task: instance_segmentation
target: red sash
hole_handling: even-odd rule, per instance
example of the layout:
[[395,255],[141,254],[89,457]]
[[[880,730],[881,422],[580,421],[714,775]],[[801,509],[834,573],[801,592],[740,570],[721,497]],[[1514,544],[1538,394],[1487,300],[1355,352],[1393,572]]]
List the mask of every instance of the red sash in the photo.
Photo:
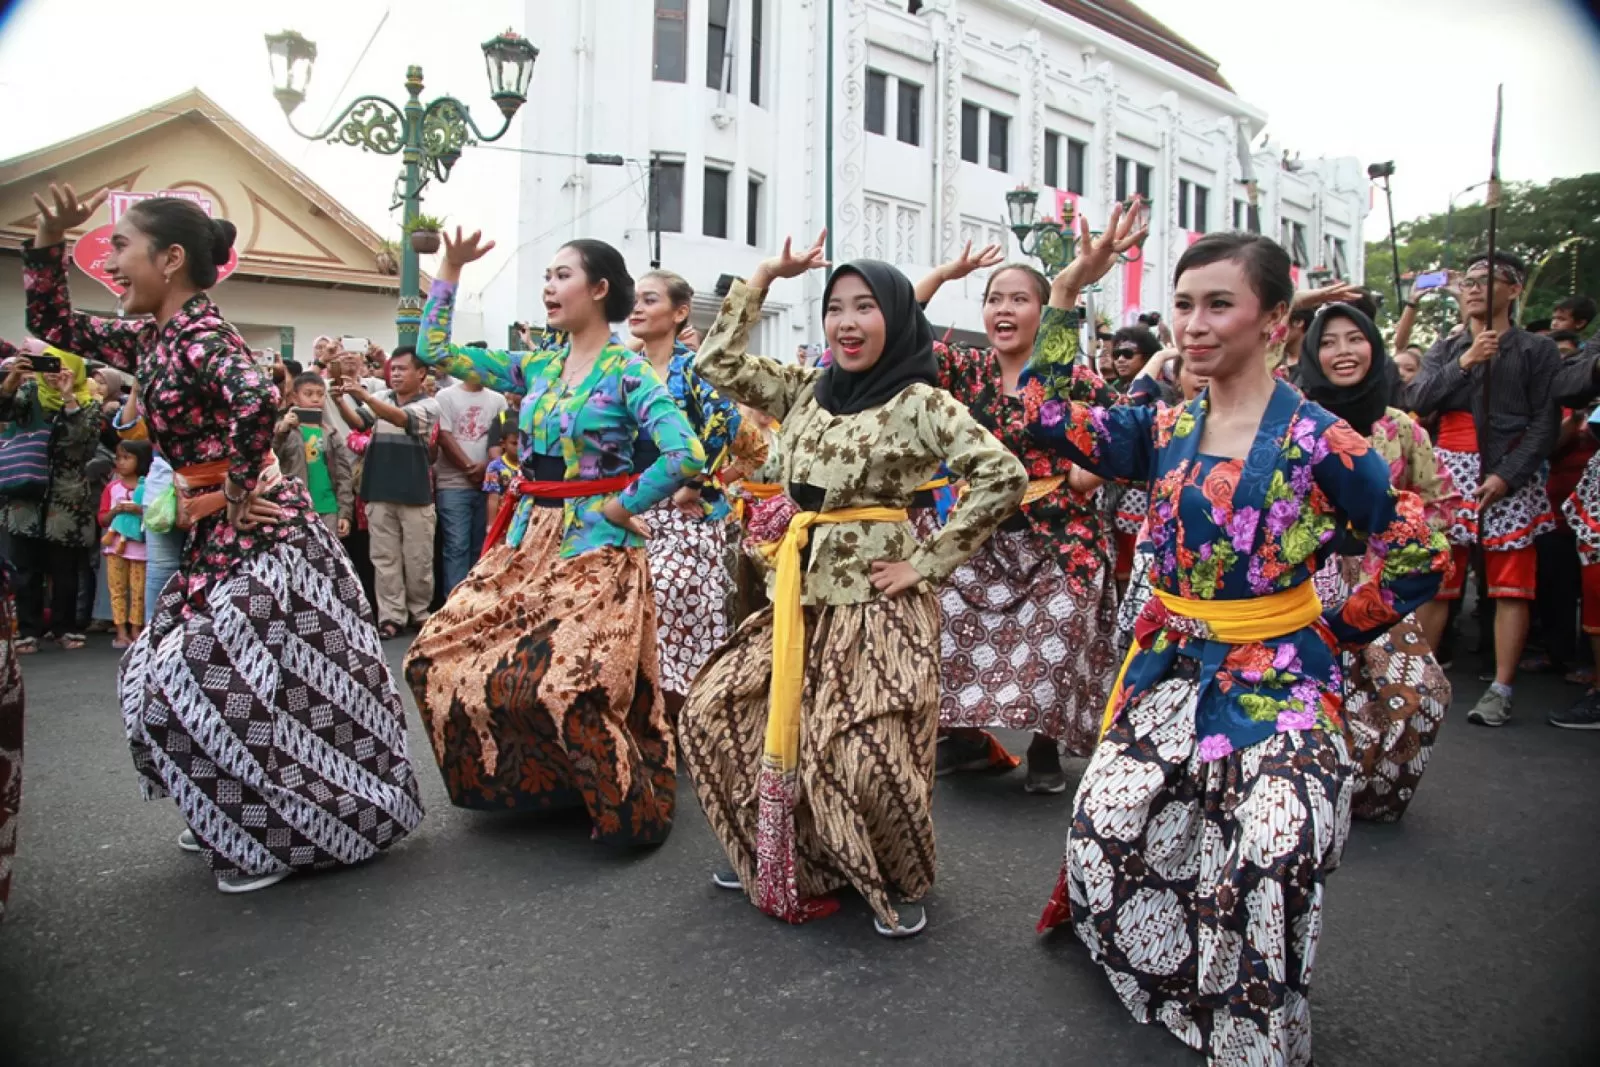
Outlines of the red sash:
[[533,481],[515,477],[503,495],[502,503],[484,541],[483,552],[487,553],[491,547],[497,545],[509,528],[517,504],[524,495],[538,499],[561,500],[602,495],[620,492],[634,482],[634,476],[630,474],[594,480]]

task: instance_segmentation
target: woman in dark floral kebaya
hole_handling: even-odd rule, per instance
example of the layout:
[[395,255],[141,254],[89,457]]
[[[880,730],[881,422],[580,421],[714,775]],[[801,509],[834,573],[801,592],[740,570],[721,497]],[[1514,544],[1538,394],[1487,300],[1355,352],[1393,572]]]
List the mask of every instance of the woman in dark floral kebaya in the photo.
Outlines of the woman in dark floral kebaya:
[[381,651],[369,608],[347,558],[314,513],[305,486],[282,478],[270,449],[278,396],[240,336],[206,294],[230,256],[236,229],[185,199],[162,197],[137,202],[116,223],[108,265],[130,318],[103,318],[73,312],[67,289],[65,235],[89,220],[107,198],[105,190],[82,201],[70,187],[51,187],[48,200],[35,196],[40,213],[35,240],[24,256],[28,329],[53,344],[137,374],[150,434],[176,472],[180,524],[189,528],[180,567],[161,594],[151,622],[123,660],[119,684],[125,724],[146,798],[173,795],[190,827],[178,839],[185,851],[203,852],[222,892],[246,892],[276,883],[294,871],[361,862],[403,838],[423,817],[415,777],[408,761],[402,703]]

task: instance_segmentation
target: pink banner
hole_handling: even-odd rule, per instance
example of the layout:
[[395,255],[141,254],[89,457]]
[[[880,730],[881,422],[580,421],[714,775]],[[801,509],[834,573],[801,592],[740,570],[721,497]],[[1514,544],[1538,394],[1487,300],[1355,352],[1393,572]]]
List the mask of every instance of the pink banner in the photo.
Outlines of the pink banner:
[[1142,310],[1142,279],[1144,263],[1141,248],[1133,248],[1128,251],[1129,258],[1123,265],[1122,295],[1122,317],[1123,325],[1134,325]]
[[1079,205],[1079,195],[1063,190],[1056,190],[1055,218],[1059,221],[1066,219],[1065,205],[1071,204],[1074,221],[1077,216]]
[[1205,235],[1200,232],[1184,230],[1185,238],[1185,247],[1191,246]]

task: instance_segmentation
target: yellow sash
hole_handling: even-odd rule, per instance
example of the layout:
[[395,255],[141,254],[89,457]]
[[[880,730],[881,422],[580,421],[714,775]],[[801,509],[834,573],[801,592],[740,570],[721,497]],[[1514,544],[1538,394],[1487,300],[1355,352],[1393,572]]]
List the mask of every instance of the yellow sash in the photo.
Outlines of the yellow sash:
[[[1229,645],[1243,645],[1288,635],[1306,627],[1321,617],[1323,608],[1311,581],[1307,581],[1290,589],[1266,596],[1232,600],[1210,600],[1185,598],[1152,589],[1170,613],[1206,623],[1214,640]],[[1110,727],[1128,669],[1141,649],[1136,639],[1131,645],[1119,672],[1103,717],[1101,737]]]
[[901,522],[909,518],[906,509],[869,506],[821,512],[799,512],[792,517],[777,550],[777,563],[773,602],[773,658],[769,700],[769,715],[764,738],[764,757],[786,772],[798,765],[800,709],[806,651],[804,618],[801,597],[802,574],[801,553],[808,541],[811,526],[855,522]]

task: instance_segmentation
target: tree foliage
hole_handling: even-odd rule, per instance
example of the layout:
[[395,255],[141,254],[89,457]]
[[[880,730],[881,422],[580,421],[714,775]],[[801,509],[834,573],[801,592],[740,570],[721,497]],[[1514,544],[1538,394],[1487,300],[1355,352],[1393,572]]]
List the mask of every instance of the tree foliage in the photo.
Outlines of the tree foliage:
[[[1555,180],[1546,184],[1506,183],[1497,225],[1497,248],[1521,257],[1527,265],[1532,285],[1524,299],[1523,321],[1548,317],[1555,302],[1575,292],[1600,298],[1600,172]],[[1480,202],[1396,224],[1401,273],[1466,268],[1469,258],[1487,249],[1488,208]],[[1397,317],[1389,241],[1367,243],[1365,285],[1385,296],[1379,324],[1391,328]],[[1418,331],[1424,341],[1456,322],[1457,310],[1449,299],[1437,298],[1422,303]],[[1548,259],[1534,277],[1541,261],[1562,242],[1573,237],[1587,238]]]

